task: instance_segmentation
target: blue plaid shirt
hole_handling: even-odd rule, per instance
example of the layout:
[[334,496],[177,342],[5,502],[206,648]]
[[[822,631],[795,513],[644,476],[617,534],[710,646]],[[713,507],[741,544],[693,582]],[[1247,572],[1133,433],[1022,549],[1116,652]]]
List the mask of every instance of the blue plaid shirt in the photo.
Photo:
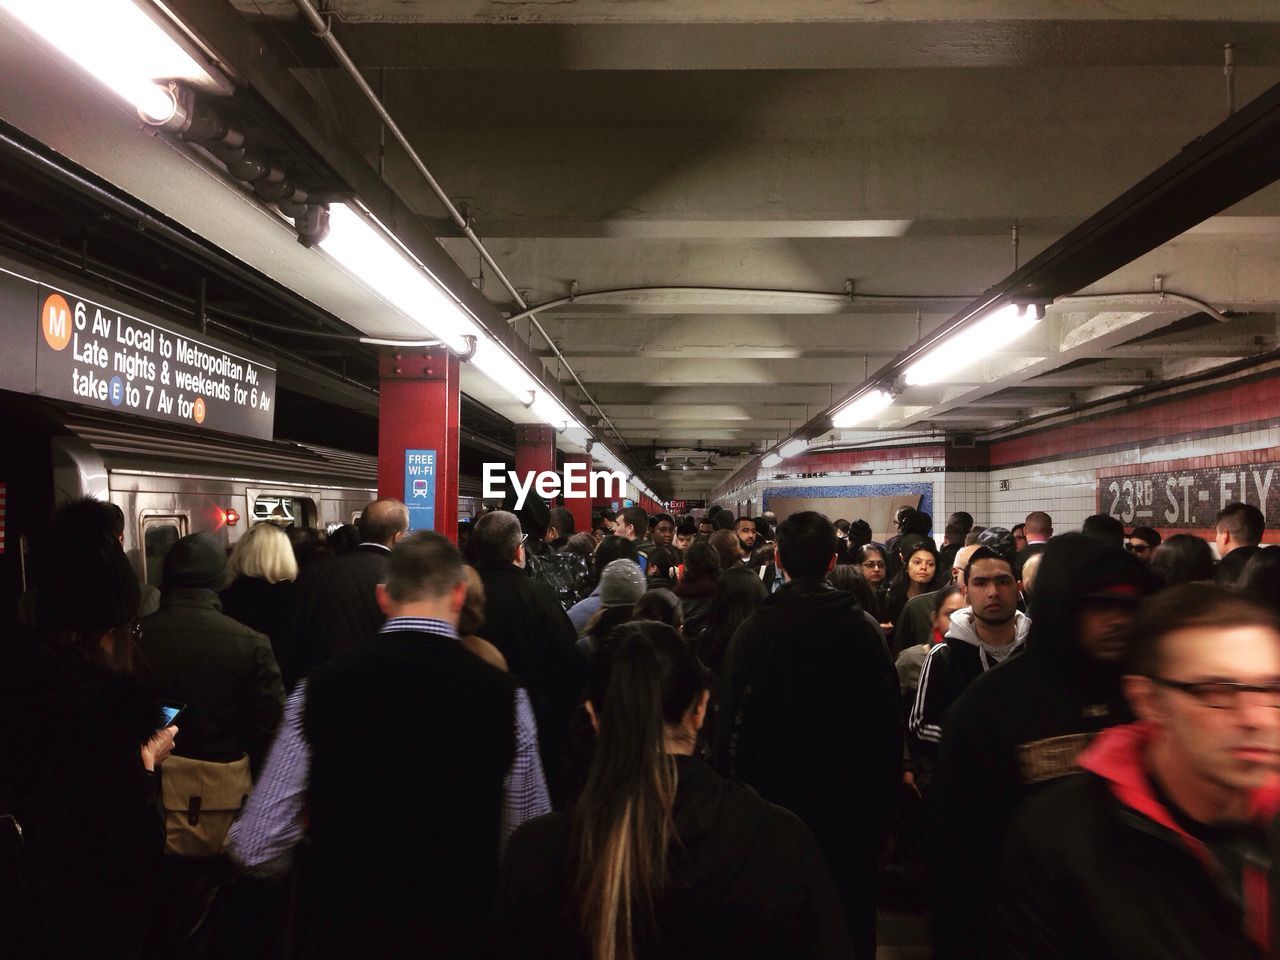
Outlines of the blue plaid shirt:
[[[284,717],[257,784],[242,813],[232,827],[227,841],[232,856],[257,876],[278,877],[287,871],[293,850],[304,834],[303,812],[309,781],[311,748],[305,737],[302,722],[306,698],[306,680],[300,681],[286,702]],[[536,724],[527,692],[522,688],[516,690],[514,703],[515,753],[505,780],[500,829],[502,850],[512,832],[523,822],[551,811],[538,749]],[[439,620],[405,617],[389,619],[382,627],[381,633],[416,632],[458,638],[454,626]]]

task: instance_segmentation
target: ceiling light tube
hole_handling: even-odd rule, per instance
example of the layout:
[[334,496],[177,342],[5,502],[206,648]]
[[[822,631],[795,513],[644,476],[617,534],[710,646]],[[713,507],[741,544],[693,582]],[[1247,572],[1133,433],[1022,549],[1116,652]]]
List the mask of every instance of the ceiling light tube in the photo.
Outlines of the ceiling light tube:
[[853,426],[868,420],[889,407],[893,400],[892,394],[882,389],[875,389],[861,395],[837,410],[832,417],[833,428],[841,429]]
[[55,49],[146,116],[164,118],[178,107],[166,87],[168,81],[183,81],[210,91],[230,94],[230,84],[213,69],[204,65],[160,23],[158,12],[154,17],[130,0],[0,0],[0,8],[19,20]]
[[778,451],[779,455],[784,459],[790,458],[804,452],[809,447],[809,440],[802,438],[795,438],[782,445]]
[[488,337],[457,300],[392,237],[372,220],[349,204],[334,204],[330,210],[329,233],[319,244],[320,248],[356,279],[365,284],[381,298],[459,354],[468,353],[469,345],[465,337],[477,337],[477,345]]
[[561,403],[544,390],[538,390],[529,410],[538,418],[560,431],[580,428],[580,424],[572,417]]
[[952,373],[964,369],[1003,346],[1025,335],[1044,317],[1043,308],[1033,304],[1008,304],[995,309],[957,333],[946,338],[908,366],[902,375],[907,386],[921,386],[935,383]]
[[477,340],[476,352],[469,362],[496,385],[502,388],[527,407],[532,404],[540,388],[530,373],[498,342],[488,337],[482,337]]
[[778,453],[774,452],[767,455],[761,460],[761,467],[764,469],[771,469],[781,463],[783,459]]

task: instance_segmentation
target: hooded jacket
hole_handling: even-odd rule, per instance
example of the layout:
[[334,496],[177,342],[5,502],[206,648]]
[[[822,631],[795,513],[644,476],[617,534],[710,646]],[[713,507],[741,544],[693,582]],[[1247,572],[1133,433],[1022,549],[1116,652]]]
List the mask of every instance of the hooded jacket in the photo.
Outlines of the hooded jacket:
[[1142,757],[1153,730],[1139,722],[1103,732],[1079,761],[1086,774],[1068,779],[1027,804],[1013,825],[1004,856],[990,953],[992,957],[1046,960],[1071,957],[1116,958],[1253,958],[1280,954],[1276,907],[1280,858],[1280,777],[1253,792],[1250,821],[1230,829],[1225,841],[1236,854],[1225,863],[1172,812],[1145,772]]
[[983,643],[977,632],[972,608],[968,607],[954,613],[943,641],[932,648],[922,668],[914,705],[909,718],[909,730],[914,737],[928,745],[932,754],[942,737],[942,724],[945,713],[975,679],[1019,651],[1025,642],[1031,627],[1031,619],[1017,610],[1014,616],[1014,639],[1002,650],[997,650]]
[[812,829],[832,866],[876,854],[887,832],[897,792],[901,760],[900,697],[896,672],[885,644],[850,593],[834,589],[824,581],[796,579],[765,599],[736,631],[726,651],[716,735],[716,756],[730,775],[756,788],[765,799],[793,811]]
[[0,872],[0,953],[7,958],[127,958],[137,956],[155,908],[154,881],[161,867],[165,838],[157,777],[144,769],[139,749],[162,723],[158,701],[132,679],[91,661],[72,648],[19,637],[0,642],[0,813],[12,815],[23,831],[15,842],[12,820],[0,822],[4,854]]
[[1023,653],[977,678],[955,703],[946,717],[931,797],[938,813],[931,821],[930,849],[935,887],[947,895],[932,898],[931,920],[936,958],[983,957],[1000,846],[1015,811],[1033,793],[1060,777],[1080,772],[1075,759],[1100,730],[1132,719],[1121,692],[1121,665],[1094,661],[1077,644],[1077,617],[1087,595],[1109,585],[1132,584],[1140,595],[1151,588],[1151,575],[1145,564],[1106,542],[1076,533],[1055,538],[1044,552],[1030,614],[1032,623]]
[[[847,957],[851,954],[838,899],[828,870],[810,832],[791,813],[761,800],[751,789],[724,780],[694,757],[677,757],[678,785],[672,813],[678,842],[670,848],[668,892],[656,906],[656,936],[640,937],[636,956],[642,960],[724,957],[758,960]],[[587,960],[590,956],[575,915],[570,855],[571,823],[570,815],[556,812],[521,825],[509,841],[499,900],[497,957],[526,960]]]

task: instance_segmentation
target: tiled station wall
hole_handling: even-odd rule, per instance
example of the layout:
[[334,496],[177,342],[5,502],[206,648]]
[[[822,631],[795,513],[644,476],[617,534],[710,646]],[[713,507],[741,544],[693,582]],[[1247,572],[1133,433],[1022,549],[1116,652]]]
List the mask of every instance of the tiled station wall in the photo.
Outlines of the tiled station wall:
[[[728,505],[751,498],[757,512],[764,489],[837,486],[861,488],[866,495],[897,484],[915,491],[921,483],[930,484],[936,536],[947,514],[962,509],[973,513],[980,523],[1011,526],[1035,508],[1049,511],[1059,532],[1078,528],[1088,515],[1111,512],[1129,525],[1151,525],[1166,535],[1186,531],[1210,536],[1214,516],[1224,503],[1240,499],[1260,506],[1268,518],[1267,542],[1280,542],[1280,372],[1274,364],[1233,379],[1176,388],[996,437],[964,450],[936,440],[863,450],[808,454],[785,462],[788,477],[747,482],[743,490],[717,498]],[[747,479],[737,476],[726,485],[731,488]]]
[[1180,392],[988,444],[986,472],[970,473],[972,496],[986,495],[983,512],[997,522],[1020,518],[1033,509],[1044,509],[1054,517],[1056,530],[1075,528],[1091,513],[1111,513],[1129,523],[1152,526],[1166,535],[1179,532],[1211,533],[1215,514],[1226,503],[1240,499],[1261,507],[1268,518],[1269,542],[1280,540],[1275,531],[1280,530],[1280,377],[1272,371],[1247,379]]

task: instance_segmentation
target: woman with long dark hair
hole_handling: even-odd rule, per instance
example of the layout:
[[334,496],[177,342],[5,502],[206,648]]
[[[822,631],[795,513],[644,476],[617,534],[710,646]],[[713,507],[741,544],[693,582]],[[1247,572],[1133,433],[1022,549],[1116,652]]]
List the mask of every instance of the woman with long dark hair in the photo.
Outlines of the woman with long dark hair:
[[890,584],[884,612],[886,622],[892,625],[896,623],[907,601],[919,595],[933,591],[938,586],[939,556],[930,542],[921,541],[908,548],[903,557],[903,566]]
[[753,791],[721,778],[691,755],[707,709],[711,676],[684,640],[665,624],[637,621],[614,630],[594,662],[586,702],[599,737],[583,794],[571,813],[556,813],[526,823],[510,839],[499,906],[499,956],[535,960],[642,960],[691,957],[778,958],[847,957],[850,949],[831,877],[810,832],[795,816],[760,799]]
[[720,673],[726,649],[735,631],[750,615],[767,594],[766,589],[758,576],[747,568],[740,566],[722,572],[706,618],[706,628],[697,640],[698,652],[706,664],[716,673]]

